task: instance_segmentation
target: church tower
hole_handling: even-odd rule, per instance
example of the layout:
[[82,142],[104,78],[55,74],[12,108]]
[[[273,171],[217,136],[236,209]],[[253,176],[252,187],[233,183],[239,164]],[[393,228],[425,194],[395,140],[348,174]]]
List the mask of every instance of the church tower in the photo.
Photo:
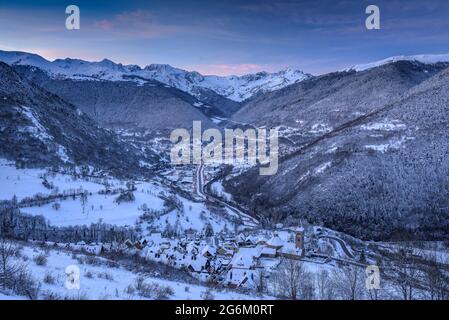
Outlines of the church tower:
[[303,250],[304,248],[304,229],[301,227],[300,227],[295,230],[295,245],[297,249],[299,249]]

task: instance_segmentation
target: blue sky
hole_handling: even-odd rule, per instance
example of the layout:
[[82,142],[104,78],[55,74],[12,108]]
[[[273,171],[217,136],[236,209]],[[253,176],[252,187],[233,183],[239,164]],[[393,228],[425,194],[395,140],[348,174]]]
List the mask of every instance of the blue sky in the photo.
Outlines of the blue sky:
[[[206,74],[244,74],[263,70],[275,71],[288,67],[298,68],[310,73],[317,74],[333,71],[355,64],[378,60],[393,55],[435,53],[449,53],[449,1],[445,0],[375,0],[275,1],[253,0],[242,1],[198,0],[102,1],[2,1],[0,3],[0,49],[35,52],[49,59],[70,57],[91,60],[109,59],[127,64],[138,64],[142,66],[153,63],[166,63],[189,70],[196,70]],[[69,31],[65,29],[65,7],[71,4],[78,5],[81,11],[81,30]],[[379,5],[381,12],[381,30],[366,30],[365,25],[365,7],[370,4]]]

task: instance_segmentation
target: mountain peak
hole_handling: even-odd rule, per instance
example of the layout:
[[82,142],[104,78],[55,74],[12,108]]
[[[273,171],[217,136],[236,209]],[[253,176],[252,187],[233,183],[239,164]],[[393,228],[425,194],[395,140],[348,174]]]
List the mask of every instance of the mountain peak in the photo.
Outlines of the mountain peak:
[[78,59],[58,59],[51,62],[38,55],[24,52],[16,52],[0,51],[0,60],[10,65],[28,65],[40,68],[52,77],[82,80],[94,80],[121,81],[133,78],[140,83],[146,79],[155,80],[196,96],[204,89],[211,90],[220,95],[235,101],[242,101],[262,92],[272,91],[306,79],[311,76],[299,70],[288,69],[274,73],[262,72],[240,76],[205,76],[195,71],[188,71],[165,64],[151,64],[142,69],[136,65],[123,65],[107,59],[97,62],[91,62]]

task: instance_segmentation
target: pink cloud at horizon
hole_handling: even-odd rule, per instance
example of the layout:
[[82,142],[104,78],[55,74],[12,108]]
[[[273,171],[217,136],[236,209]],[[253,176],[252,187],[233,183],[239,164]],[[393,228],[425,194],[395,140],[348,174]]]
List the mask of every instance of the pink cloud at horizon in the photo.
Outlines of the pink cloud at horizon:
[[254,64],[206,64],[204,65],[195,65],[185,66],[184,68],[191,71],[196,71],[204,75],[216,75],[221,76],[238,75],[236,76],[242,75],[264,71],[272,71],[272,67],[264,65]]

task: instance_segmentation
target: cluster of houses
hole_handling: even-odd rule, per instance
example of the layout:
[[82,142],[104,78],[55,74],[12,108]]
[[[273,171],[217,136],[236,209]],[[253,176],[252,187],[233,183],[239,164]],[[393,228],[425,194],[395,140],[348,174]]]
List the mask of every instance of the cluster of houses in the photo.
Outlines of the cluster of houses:
[[242,233],[234,237],[219,234],[213,237],[191,234],[181,239],[167,238],[160,233],[154,233],[137,241],[127,240],[123,243],[116,243],[104,244],[79,242],[75,244],[53,243],[46,243],[60,248],[84,252],[95,255],[99,255],[108,252],[128,252],[137,253],[145,259],[169,265],[175,268],[186,270],[193,276],[203,281],[217,282],[233,287],[240,287],[254,289],[259,285],[262,278],[268,278],[280,263],[282,258],[301,260],[305,256],[304,241],[304,228],[297,228],[271,233],[266,233],[255,235],[246,235]]
[[207,238],[199,236],[181,239],[171,239],[165,238],[159,233],[155,233],[133,244],[127,243],[141,250],[141,255],[147,259],[189,271],[192,275],[203,281],[210,281],[222,283],[234,287],[256,288],[262,277],[268,277],[275,269],[283,258],[301,260],[304,256],[304,231],[302,227],[296,229],[283,232],[283,237],[277,233],[269,235],[253,235],[247,236],[240,234],[236,237],[227,237],[223,235]]

